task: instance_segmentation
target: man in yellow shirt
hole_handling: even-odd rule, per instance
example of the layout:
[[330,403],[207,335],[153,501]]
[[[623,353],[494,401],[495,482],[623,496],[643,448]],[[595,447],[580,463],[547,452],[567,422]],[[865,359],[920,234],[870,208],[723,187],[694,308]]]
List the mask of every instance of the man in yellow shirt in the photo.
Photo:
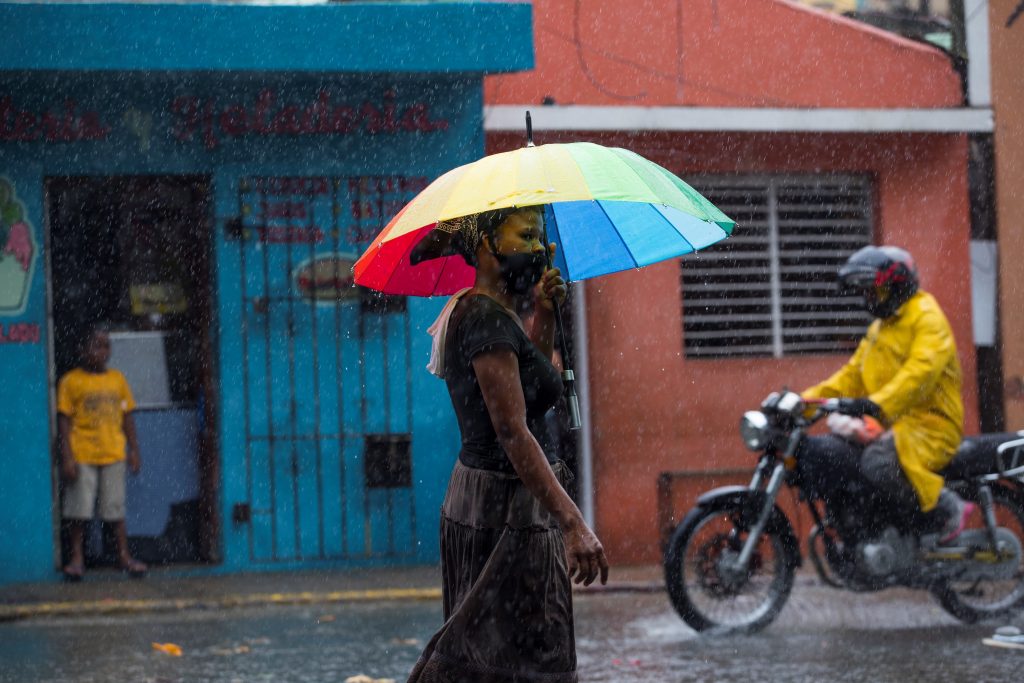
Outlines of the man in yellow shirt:
[[118,545],[118,563],[121,569],[133,576],[143,576],[147,567],[132,557],[128,549],[125,522],[125,465],[134,473],[140,472],[141,463],[132,412],[136,406],[125,376],[117,370],[106,368],[111,352],[109,335],[105,329],[98,327],[91,330],[85,341],[80,366],[65,374],[58,384],[57,413],[62,475],[65,481],[63,515],[69,523],[71,558],[64,568],[65,578],[80,581],[84,572],[84,534],[87,521],[91,519],[98,503],[99,518],[113,525]]
[[802,392],[805,398],[844,398],[842,412],[859,417],[870,414],[889,429],[864,449],[859,465],[862,476],[897,501],[917,502],[923,512],[935,511],[942,524],[940,541],[947,543],[958,537],[975,507],[945,487],[940,471],[948,465],[962,439],[963,407],[961,397],[961,372],[954,338],[949,324],[937,302],[930,294],[919,290],[916,266],[908,251],[892,246],[867,246],[852,255],[839,272],[840,285],[845,291],[862,294],[865,307],[875,318],[851,359],[827,380]]

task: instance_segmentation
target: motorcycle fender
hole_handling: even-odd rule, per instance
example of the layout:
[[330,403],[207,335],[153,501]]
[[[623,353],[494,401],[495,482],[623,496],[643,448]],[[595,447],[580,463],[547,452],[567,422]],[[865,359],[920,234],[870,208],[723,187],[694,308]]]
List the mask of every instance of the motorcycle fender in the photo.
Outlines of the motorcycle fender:
[[[766,504],[767,496],[763,490],[752,490],[744,486],[732,485],[713,489],[701,495],[698,499],[695,509],[706,508],[722,508],[741,507],[744,524],[753,525]],[[788,518],[776,504],[773,514],[768,522],[768,528],[779,536],[790,560],[796,568],[802,565],[802,557],[799,545]]]
[[753,497],[759,495],[763,501],[764,492],[760,491],[752,491],[745,486],[733,485],[716,488],[706,492],[697,499],[697,506],[706,506],[719,499],[731,502],[742,500],[743,496],[750,496],[753,502]]

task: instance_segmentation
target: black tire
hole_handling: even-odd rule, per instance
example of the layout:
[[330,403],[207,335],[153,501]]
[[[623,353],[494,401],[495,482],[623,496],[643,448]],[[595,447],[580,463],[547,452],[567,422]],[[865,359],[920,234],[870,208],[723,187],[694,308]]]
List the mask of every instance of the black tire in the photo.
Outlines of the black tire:
[[[931,589],[933,595],[945,610],[966,624],[1002,618],[1024,608],[1024,557],[1018,563],[1013,579],[1000,582],[998,587],[994,582],[976,582],[970,585],[948,582],[936,586]],[[1012,530],[1024,545],[1024,497],[1020,492],[999,486],[993,486],[993,498],[997,516],[997,522],[1001,527],[1013,523]],[[975,592],[988,590],[990,596],[1000,596],[996,598],[990,597],[988,604],[980,604],[975,595],[969,595],[968,590]],[[979,526],[977,521],[972,526]],[[974,499],[966,495],[966,499]]]
[[[664,566],[669,597],[675,609],[686,623],[697,632],[723,634],[752,633],[761,630],[773,621],[787,600],[794,581],[794,569],[800,561],[790,523],[777,507],[766,527],[745,577],[733,578],[732,584],[716,574],[718,567],[714,556],[724,551],[734,553],[746,538],[746,520],[750,517],[744,501],[732,498],[711,502],[693,509],[675,530],[665,555]],[[767,569],[774,573],[763,600],[753,609],[741,614],[735,619],[723,618],[707,606],[717,603],[723,606],[743,596],[745,590],[753,586],[753,579]],[[722,523],[722,530],[706,539],[703,534],[715,522]],[[766,548],[772,551],[766,563]],[[731,529],[736,529],[738,533],[733,539]]]

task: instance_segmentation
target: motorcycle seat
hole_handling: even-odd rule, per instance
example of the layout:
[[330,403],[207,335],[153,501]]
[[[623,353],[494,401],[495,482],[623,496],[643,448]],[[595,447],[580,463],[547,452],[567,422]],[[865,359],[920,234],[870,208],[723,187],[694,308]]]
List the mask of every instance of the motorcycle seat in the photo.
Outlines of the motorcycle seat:
[[[1020,432],[1012,432],[985,434],[967,437],[962,442],[949,465],[941,473],[946,479],[957,480],[971,478],[993,473],[998,471],[997,456],[997,450],[1000,445],[1008,441],[1024,438],[1024,431]],[[1004,457],[1004,466],[1012,467],[1012,457],[1008,458],[1006,453]]]

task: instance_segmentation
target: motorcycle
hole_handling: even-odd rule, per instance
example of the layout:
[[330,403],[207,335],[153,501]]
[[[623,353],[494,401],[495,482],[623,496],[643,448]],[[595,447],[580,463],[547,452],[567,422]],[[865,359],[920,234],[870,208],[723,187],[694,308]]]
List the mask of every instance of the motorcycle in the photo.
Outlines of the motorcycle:
[[784,485],[794,489],[815,523],[807,539],[807,554],[820,580],[834,588],[862,592],[901,586],[929,591],[946,611],[966,623],[1006,616],[1024,605],[1024,432],[967,437],[944,472],[946,486],[979,506],[967,527],[953,542],[941,545],[935,516],[894,504],[856,476],[846,476],[829,492],[801,465],[799,456],[818,441],[806,434],[812,425],[841,408],[836,399],[806,403],[796,392],[784,391],[771,393],[758,410],[744,413],[739,431],[747,447],[761,455],[749,486],[726,486],[705,492],[674,530],[664,556],[665,575],[670,601],[683,620],[698,632],[749,633],[763,629],[775,619],[790,594],[803,555],[791,523],[777,502]]

